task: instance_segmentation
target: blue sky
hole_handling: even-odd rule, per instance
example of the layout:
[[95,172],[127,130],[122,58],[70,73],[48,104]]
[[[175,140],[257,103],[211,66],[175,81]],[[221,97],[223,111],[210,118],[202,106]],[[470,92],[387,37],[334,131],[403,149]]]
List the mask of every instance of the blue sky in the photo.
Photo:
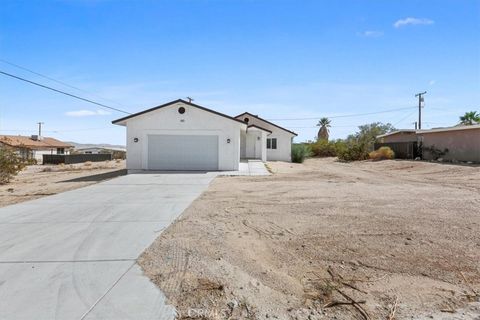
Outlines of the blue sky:
[[[268,119],[290,119],[332,116],[331,137],[342,138],[356,130],[356,126],[375,121],[390,122],[401,128],[411,128],[417,116],[415,93],[426,90],[423,128],[453,125],[465,111],[480,110],[480,1],[412,1],[408,0],[386,1],[215,0],[137,1],[15,1],[3,0],[0,9],[0,59],[15,63],[87,91],[82,92],[39,77],[0,61],[1,70],[131,112],[136,112],[175,99],[190,96],[199,104],[233,116],[247,110]],[[44,122],[45,135],[69,141],[125,144],[124,128],[111,125],[110,121],[123,115],[39,88],[0,75],[0,134],[33,134],[38,121]],[[279,120],[275,122],[299,133],[297,141],[311,139],[316,135],[315,120]],[[337,116],[409,107],[398,112],[352,117]]]

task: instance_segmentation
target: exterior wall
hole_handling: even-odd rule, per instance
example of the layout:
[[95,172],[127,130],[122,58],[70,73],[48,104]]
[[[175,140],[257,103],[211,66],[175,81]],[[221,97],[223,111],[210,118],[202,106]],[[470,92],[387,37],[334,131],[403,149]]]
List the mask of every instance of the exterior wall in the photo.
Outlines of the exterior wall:
[[[277,138],[277,149],[266,149],[268,161],[284,161],[291,162],[291,154],[292,140],[294,136],[293,134],[281,129],[266,122],[249,115],[242,115],[236,118],[242,120],[246,117],[250,118],[249,119],[248,125],[255,125],[273,131],[267,138]],[[266,137],[265,139],[265,146],[266,144]]]
[[[240,134],[241,130],[245,125],[186,104],[179,102],[178,103],[126,120],[127,132],[127,170],[146,170],[148,167],[148,146],[147,135],[151,134],[168,135],[219,135],[219,157],[218,162],[219,166],[219,170],[238,170],[240,157]],[[187,111],[183,114],[178,113],[178,109],[182,105]],[[134,138],[138,138],[138,142],[134,142]],[[226,141],[230,138],[230,144]]]
[[[39,150],[34,150],[32,151],[33,155],[33,158],[37,160],[37,163],[41,164],[43,161],[43,155],[53,155],[57,154],[57,148],[51,148],[53,149]],[[68,154],[70,153],[68,149],[65,149],[65,153],[63,154]]]
[[266,146],[267,132],[262,130],[254,129],[246,129],[248,130],[243,141],[242,140],[242,145],[245,144],[245,150],[243,158],[256,159],[261,159],[264,163],[267,159],[267,151]]
[[[446,160],[469,161],[476,162],[480,162],[480,128],[476,129],[454,130],[449,131],[425,133],[419,133],[424,147],[428,147],[435,146],[436,149],[442,150],[446,148],[450,151],[441,157]],[[423,157],[427,160],[431,160],[432,158],[429,152],[424,152]]]
[[401,132],[380,138],[379,140],[381,143],[400,142],[416,142],[417,140],[417,136],[415,132],[409,133],[404,132]]
[[243,159],[247,158],[246,151],[246,138],[247,140],[246,134],[246,130],[241,130],[240,137],[240,158]]

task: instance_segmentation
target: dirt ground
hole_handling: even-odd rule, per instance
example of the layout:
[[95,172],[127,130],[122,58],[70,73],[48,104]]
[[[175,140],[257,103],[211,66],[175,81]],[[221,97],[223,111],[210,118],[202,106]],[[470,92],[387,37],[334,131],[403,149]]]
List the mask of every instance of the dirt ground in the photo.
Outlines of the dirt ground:
[[0,207],[55,194],[93,184],[125,173],[125,160],[117,161],[91,162],[69,165],[35,165],[29,166],[21,172],[9,183],[4,185],[0,185]]
[[171,304],[177,308],[179,319],[468,319],[480,319],[480,305],[478,301],[480,289],[480,167],[459,166],[427,162],[397,161],[342,163],[329,159],[309,159],[304,164],[268,163],[274,174],[266,177],[220,177],[214,180],[209,189],[190,206],[176,222],[168,228],[139,259],[145,273],[162,289]]

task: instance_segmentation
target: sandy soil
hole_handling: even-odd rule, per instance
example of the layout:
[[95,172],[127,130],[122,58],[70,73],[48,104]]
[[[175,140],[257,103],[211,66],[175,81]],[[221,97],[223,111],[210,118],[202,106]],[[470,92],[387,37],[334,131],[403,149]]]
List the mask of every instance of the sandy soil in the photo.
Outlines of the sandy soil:
[[38,198],[90,185],[125,173],[125,160],[120,161],[90,162],[80,164],[68,165],[37,165],[29,166],[21,172],[9,183],[4,185],[0,185],[0,207]]
[[[177,222],[169,227],[139,259],[144,271],[165,293],[170,303],[176,306],[181,319],[479,319],[480,263],[480,168],[420,162],[397,161],[342,163],[329,159],[309,159],[304,164],[268,163],[275,174],[268,177],[218,177],[209,189],[186,210]],[[353,298],[357,305],[327,304],[352,303]]]

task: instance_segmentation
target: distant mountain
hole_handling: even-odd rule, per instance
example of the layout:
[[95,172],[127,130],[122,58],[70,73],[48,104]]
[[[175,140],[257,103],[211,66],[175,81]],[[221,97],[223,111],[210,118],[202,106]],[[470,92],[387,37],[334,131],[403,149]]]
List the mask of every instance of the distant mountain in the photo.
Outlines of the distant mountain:
[[67,143],[73,146],[74,146],[75,149],[92,148],[97,148],[116,149],[125,149],[127,148],[123,145],[102,144],[85,144],[73,142],[68,141],[70,142],[65,142]]

